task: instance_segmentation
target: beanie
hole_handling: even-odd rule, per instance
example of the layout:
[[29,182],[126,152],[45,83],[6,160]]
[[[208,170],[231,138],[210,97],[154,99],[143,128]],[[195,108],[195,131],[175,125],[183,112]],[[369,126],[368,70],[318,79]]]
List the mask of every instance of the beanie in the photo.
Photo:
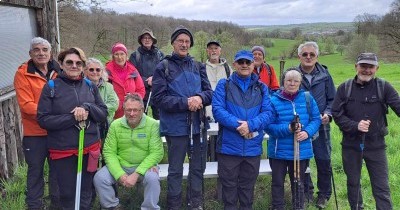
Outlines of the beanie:
[[124,44],[120,43],[117,43],[113,45],[112,50],[112,54],[113,54],[118,51],[122,51],[126,53],[124,54],[127,54],[127,49]]
[[185,27],[181,25],[177,27],[174,31],[171,36],[171,44],[175,41],[178,36],[183,33],[189,36],[190,38],[190,47],[193,47],[194,43],[194,41],[192,33]]
[[251,51],[253,53],[255,51],[261,51],[263,55],[264,58],[265,56],[265,51],[264,47],[260,46],[254,46]]

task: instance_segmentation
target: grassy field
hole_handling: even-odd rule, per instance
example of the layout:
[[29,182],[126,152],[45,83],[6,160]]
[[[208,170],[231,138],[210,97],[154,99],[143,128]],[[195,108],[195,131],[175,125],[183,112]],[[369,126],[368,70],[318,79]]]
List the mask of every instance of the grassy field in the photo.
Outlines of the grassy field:
[[[394,209],[400,209],[400,189],[397,184],[400,182],[400,157],[397,152],[400,151],[400,128],[400,124],[397,116],[391,110],[388,117],[389,125],[389,134],[386,138],[390,177],[389,178],[391,189]],[[24,192],[26,184],[25,181],[26,165],[22,165],[17,171],[13,179],[6,181],[2,180],[0,188],[4,188],[0,202],[0,209],[25,209],[24,202],[25,197]],[[347,200],[346,181],[341,162],[341,148],[340,144],[341,138],[341,134],[336,126],[333,124],[332,135],[332,163],[339,205],[339,209],[349,209]],[[327,65],[333,77],[336,86],[355,75],[354,64],[343,61],[343,57],[338,54],[319,57],[320,63]],[[268,209],[270,202],[270,176],[259,176],[255,191],[254,209],[259,210],[263,210]],[[399,91],[400,89],[400,68],[399,64],[391,64],[380,62],[380,68],[377,75],[387,80]],[[135,188],[130,190],[122,189],[119,191],[122,204],[128,209],[139,209],[142,197],[141,192]],[[205,197],[206,201],[205,205],[206,209],[223,209],[222,203],[214,198],[215,193],[216,179],[207,179],[205,183],[206,189]],[[367,171],[364,164],[362,172],[362,180],[364,201],[365,209],[371,210],[375,208],[375,204],[371,190]],[[267,49],[271,54],[279,53],[279,50],[290,45],[283,41],[277,40],[274,48]],[[166,207],[166,181],[162,181],[162,192],[160,200],[160,204],[163,209]],[[286,198],[287,208],[290,209],[290,198],[289,185],[286,185]],[[286,67],[295,66],[299,63],[297,59],[286,60]],[[279,60],[272,60],[270,63],[279,71]],[[315,181],[316,176],[314,162],[311,165],[312,176]],[[332,196],[327,209],[334,209],[334,200]],[[313,205],[309,205],[307,209],[317,209]],[[98,209],[99,205],[97,201],[94,209]]]

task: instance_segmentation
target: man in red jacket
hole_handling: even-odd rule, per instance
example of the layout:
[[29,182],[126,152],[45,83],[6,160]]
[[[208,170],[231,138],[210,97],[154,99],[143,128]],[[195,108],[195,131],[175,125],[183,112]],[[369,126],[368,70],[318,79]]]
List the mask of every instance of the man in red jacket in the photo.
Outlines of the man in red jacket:
[[[14,78],[14,85],[17,99],[22,117],[23,131],[23,149],[27,166],[28,164],[27,179],[26,204],[29,210],[38,209],[43,209],[43,205],[42,200],[44,192],[44,182],[43,173],[45,160],[48,156],[48,152],[46,140],[47,136],[47,132],[39,126],[36,118],[38,102],[43,88],[47,81],[56,77],[60,69],[59,65],[55,60],[51,59],[51,46],[48,41],[40,37],[36,37],[31,40],[31,46],[29,52],[31,59],[20,66],[17,71]],[[55,209],[59,202],[58,189],[56,177],[51,165],[49,171],[49,192],[51,200],[51,204],[50,209]]]

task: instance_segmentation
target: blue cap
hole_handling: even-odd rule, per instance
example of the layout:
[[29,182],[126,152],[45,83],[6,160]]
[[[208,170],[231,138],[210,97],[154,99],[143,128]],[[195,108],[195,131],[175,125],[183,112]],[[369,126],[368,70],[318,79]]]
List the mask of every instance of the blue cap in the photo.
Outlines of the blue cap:
[[245,59],[253,62],[254,60],[254,58],[252,52],[245,50],[241,50],[237,52],[235,56],[234,61],[235,62],[241,59]]

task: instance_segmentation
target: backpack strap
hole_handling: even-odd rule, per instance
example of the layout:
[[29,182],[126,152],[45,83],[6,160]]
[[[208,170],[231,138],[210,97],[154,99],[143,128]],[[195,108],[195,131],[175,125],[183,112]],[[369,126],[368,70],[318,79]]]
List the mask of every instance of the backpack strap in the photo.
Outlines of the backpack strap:
[[311,104],[310,106],[311,101],[310,97],[310,93],[309,91],[305,91],[306,104],[307,112],[309,115],[309,119],[311,119]]
[[165,71],[164,70],[165,73],[165,77],[168,77],[169,76],[168,61],[169,60],[166,59],[162,60],[162,61]]
[[385,125],[388,126],[387,120],[388,108],[387,104],[385,103],[384,94],[384,89],[386,81],[384,79],[376,78],[377,92],[379,101],[381,104],[385,114],[384,117]]
[[92,94],[94,94],[93,84],[92,81],[85,77],[84,78],[85,83],[89,86],[89,89]]
[[226,74],[226,77],[229,78],[231,74],[231,72],[228,64],[225,62],[224,65],[225,70]]
[[141,56],[139,52],[137,50],[135,54],[135,58],[138,66],[139,65],[140,65]]

